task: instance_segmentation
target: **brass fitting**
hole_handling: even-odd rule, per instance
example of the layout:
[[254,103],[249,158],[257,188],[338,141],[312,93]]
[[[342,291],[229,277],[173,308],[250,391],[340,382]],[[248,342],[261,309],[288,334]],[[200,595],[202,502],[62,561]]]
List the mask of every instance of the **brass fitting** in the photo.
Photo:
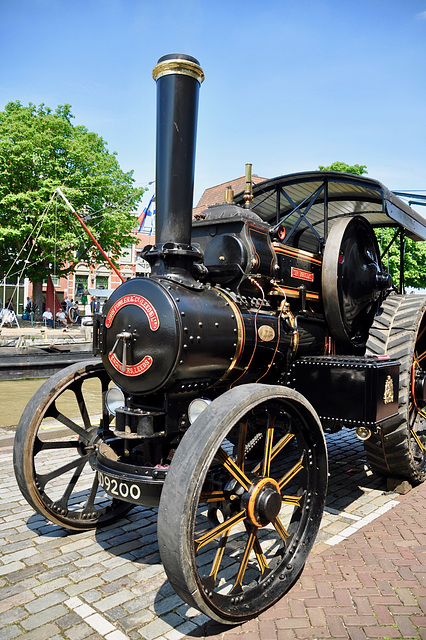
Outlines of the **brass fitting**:
[[200,84],[204,81],[205,75],[201,67],[197,64],[189,60],[182,59],[176,58],[178,59],[167,59],[157,64],[154,68],[152,74],[155,81],[156,81],[163,76],[175,74],[180,75],[187,75],[196,79]]
[[246,170],[245,179],[244,203],[244,208],[248,209],[251,205],[253,199],[252,184],[252,164],[247,162],[245,166]]

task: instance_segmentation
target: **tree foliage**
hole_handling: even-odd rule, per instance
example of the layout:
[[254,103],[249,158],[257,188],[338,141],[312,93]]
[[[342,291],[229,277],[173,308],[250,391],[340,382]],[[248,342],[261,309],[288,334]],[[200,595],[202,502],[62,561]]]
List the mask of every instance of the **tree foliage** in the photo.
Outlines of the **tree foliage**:
[[[415,241],[409,238],[404,238],[404,280],[405,286],[422,289],[426,287],[426,242],[421,242]],[[399,288],[400,278],[400,236],[397,238],[383,258],[384,265],[391,274],[394,285]],[[395,228],[376,229],[376,234],[382,253],[386,250],[391,240],[396,232]]]
[[58,106],[54,112],[43,104],[23,106],[19,101],[9,102],[0,114],[0,274],[4,278],[19,254],[19,259],[12,270],[28,277],[34,282],[41,282],[49,273],[66,274],[79,261],[103,261],[99,253],[61,199],[51,200],[56,187],[60,187],[73,206],[83,217],[86,223],[103,248],[117,258],[122,247],[131,244],[135,220],[132,214],[144,191],[133,186],[132,172],[122,172],[115,154],[108,151],[106,142],[98,135],[72,123],[71,105]]
[[[404,238],[404,276],[405,286],[416,288],[426,288],[426,242],[417,242],[408,238]],[[387,247],[391,245],[388,251],[383,257],[384,265],[391,274],[394,285],[399,288],[400,280],[400,235],[396,239],[392,244],[391,241],[397,231],[396,228],[381,228],[375,230],[382,254],[386,251]],[[360,175],[367,174],[367,166],[356,164],[352,166],[342,162],[337,161],[326,167],[321,165],[317,168],[321,171],[336,171]]]
[[335,171],[354,174],[358,175],[367,174],[367,165],[361,165],[357,164],[353,165],[349,165],[343,162],[337,161],[328,166],[319,165],[318,169],[321,171]]

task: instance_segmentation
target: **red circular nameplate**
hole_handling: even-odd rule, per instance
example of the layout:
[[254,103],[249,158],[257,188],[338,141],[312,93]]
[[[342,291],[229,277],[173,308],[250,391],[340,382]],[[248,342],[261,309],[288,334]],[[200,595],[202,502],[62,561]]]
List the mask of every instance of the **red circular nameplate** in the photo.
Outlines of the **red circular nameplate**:
[[114,303],[107,315],[105,325],[108,329],[110,327],[117,312],[125,306],[130,305],[134,305],[140,307],[146,314],[148,319],[150,330],[155,331],[159,328],[160,324],[159,318],[156,310],[152,304],[143,296],[135,294],[130,294],[125,296],[124,296]]

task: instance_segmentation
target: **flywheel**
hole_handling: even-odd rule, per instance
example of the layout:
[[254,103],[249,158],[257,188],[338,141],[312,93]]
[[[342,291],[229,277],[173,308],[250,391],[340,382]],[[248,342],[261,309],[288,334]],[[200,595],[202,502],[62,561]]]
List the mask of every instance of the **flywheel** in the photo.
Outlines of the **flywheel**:
[[380,257],[380,250],[372,227],[363,217],[340,218],[332,227],[325,246],[322,271],[322,291],[325,317],[331,333],[337,343],[345,348],[350,346],[356,350],[364,348],[368,337],[369,329],[383,297],[382,293],[391,287],[391,277],[383,268]]

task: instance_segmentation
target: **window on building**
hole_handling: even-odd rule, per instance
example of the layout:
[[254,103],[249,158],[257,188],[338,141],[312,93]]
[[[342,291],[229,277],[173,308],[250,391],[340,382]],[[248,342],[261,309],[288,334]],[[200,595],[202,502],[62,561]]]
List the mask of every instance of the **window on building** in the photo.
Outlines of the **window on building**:
[[96,275],[96,289],[108,289],[108,276],[102,276]]
[[[80,303],[85,304],[84,297],[87,301],[88,277],[88,275],[85,275],[75,274],[75,292],[74,297],[75,301]],[[82,299],[83,296],[83,301]]]
[[131,264],[133,261],[133,255],[134,247],[132,246],[128,246],[130,247],[126,247],[122,248],[119,260],[120,264]]

